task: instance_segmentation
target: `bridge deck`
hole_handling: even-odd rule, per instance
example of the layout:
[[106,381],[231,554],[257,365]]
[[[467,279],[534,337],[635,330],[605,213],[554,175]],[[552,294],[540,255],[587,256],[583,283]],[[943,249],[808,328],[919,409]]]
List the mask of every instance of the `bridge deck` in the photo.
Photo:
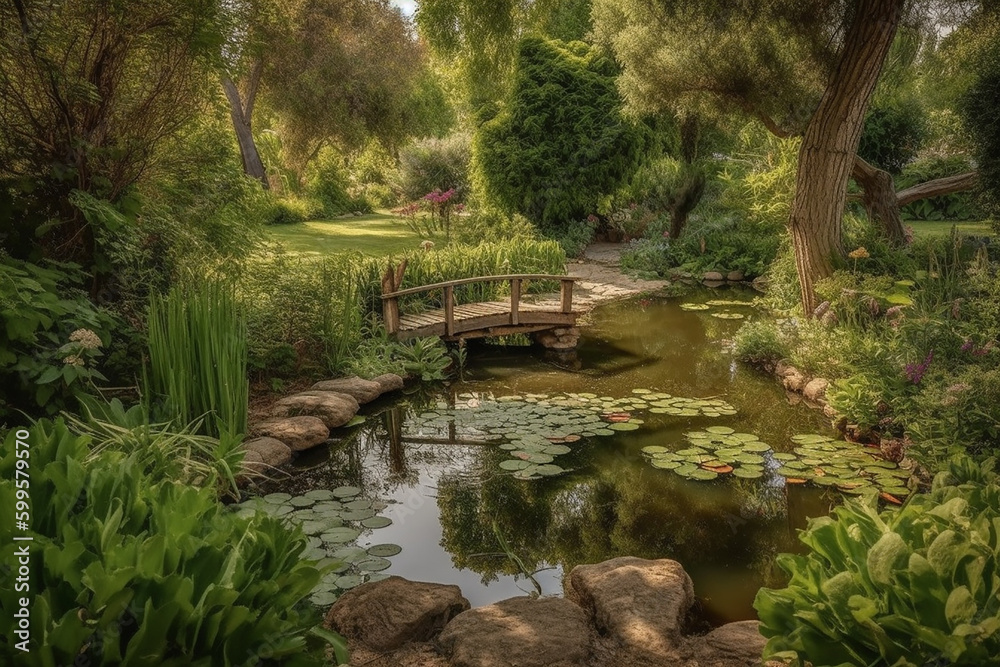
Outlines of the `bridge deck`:
[[[405,263],[397,267],[390,267],[383,276],[382,287],[383,312],[387,331],[399,339],[439,336],[449,340],[532,332],[561,327],[572,327],[580,313],[572,309],[572,292],[574,281],[572,277],[541,274],[518,274],[469,278],[400,290]],[[510,300],[459,304],[455,302],[455,287],[478,282],[509,282]],[[558,281],[561,285],[558,301],[545,304],[521,302],[522,287],[529,281]],[[428,292],[442,290],[444,307],[413,314],[401,314],[399,301],[400,297]]]
[[540,305],[524,303],[518,304],[518,318],[512,318],[512,308],[510,302],[481,302],[454,306],[452,331],[447,331],[447,314],[443,308],[425,311],[417,314],[401,315],[397,335],[400,339],[430,336],[441,336],[447,338],[469,338],[516,333],[524,333],[562,326],[574,326],[578,312],[562,313],[559,305]]

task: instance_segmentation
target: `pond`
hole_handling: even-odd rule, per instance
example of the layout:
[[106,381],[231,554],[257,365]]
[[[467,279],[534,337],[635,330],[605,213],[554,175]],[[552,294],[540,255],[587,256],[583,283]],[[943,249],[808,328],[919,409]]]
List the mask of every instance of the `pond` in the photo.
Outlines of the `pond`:
[[[370,501],[392,524],[374,529],[361,525],[353,546],[388,544],[402,547],[377,576],[396,574],[410,579],[459,585],[474,607],[534,590],[529,571],[544,594],[560,594],[562,575],[576,565],[622,556],[677,559],[691,575],[705,621],[714,625],[754,617],[752,602],[758,588],[782,583],[772,564],[776,553],[796,549],[795,532],[809,517],[825,514],[838,495],[810,485],[789,485],[772,471],[781,462],[750,457],[746,479],[728,475],[702,482],[654,467],[642,448],[664,446],[673,451],[684,448],[685,434],[718,426],[723,433],[752,434],[776,452],[792,451],[794,434],[830,433],[823,415],[803,405],[791,405],[775,380],[735,362],[729,341],[742,321],[725,313],[755,317],[751,307],[731,303],[694,311],[681,304],[719,299],[720,291],[704,291],[678,298],[644,298],[602,306],[591,314],[575,356],[553,358],[534,348],[483,345],[471,349],[461,381],[418,389],[392,401],[366,407],[367,420],[341,440],[299,458],[296,476],[264,490],[329,497],[329,491]],[[749,301],[753,294],[731,289],[721,293],[731,301]],[[671,402],[677,397],[706,400],[699,403]],[[360,548],[340,553],[365,557]],[[370,515],[364,500],[355,506]]]

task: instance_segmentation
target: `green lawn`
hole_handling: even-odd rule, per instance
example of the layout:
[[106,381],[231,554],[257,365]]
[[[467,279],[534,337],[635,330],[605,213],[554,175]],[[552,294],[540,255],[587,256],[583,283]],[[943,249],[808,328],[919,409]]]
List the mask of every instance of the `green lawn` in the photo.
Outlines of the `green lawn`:
[[352,216],[322,221],[315,221],[286,225],[276,225],[268,227],[268,233],[272,240],[282,243],[288,251],[305,255],[322,255],[345,252],[359,251],[372,255],[384,255],[417,249],[423,239],[411,231],[402,220],[392,214],[379,212],[360,216]]
[[947,236],[951,233],[952,226],[956,226],[960,234],[979,236],[992,235],[992,230],[988,222],[976,221],[964,221],[960,222],[944,221],[903,221],[904,226],[911,225],[916,236],[930,236],[934,235]]

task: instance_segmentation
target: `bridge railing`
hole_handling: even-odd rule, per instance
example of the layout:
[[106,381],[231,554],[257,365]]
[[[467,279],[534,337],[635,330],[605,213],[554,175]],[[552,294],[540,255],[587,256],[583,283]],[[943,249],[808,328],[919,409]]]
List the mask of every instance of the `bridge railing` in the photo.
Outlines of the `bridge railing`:
[[510,285],[510,301],[509,324],[515,326],[519,324],[519,307],[523,283],[527,281],[560,281],[560,312],[567,314],[572,313],[572,297],[574,278],[565,275],[529,274],[514,274],[474,277],[431,284],[402,290],[398,289],[405,267],[405,263],[396,268],[390,267],[383,277],[382,288],[383,313],[386,329],[389,334],[396,334],[400,328],[400,314],[399,301],[401,297],[439,290],[443,290],[443,298],[445,321],[445,334],[450,336],[455,332],[455,308],[454,289],[458,286],[482,282],[498,282],[507,281]]

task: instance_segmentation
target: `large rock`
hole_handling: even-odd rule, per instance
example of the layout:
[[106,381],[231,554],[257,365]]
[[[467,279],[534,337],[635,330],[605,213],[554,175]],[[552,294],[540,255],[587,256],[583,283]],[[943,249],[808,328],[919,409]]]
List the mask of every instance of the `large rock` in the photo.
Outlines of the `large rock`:
[[256,425],[250,431],[255,436],[265,436],[279,440],[285,444],[293,451],[302,451],[313,447],[326,441],[330,435],[330,431],[320,418],[312,416],[297,416],[267,421]]
[[380,386],[377,382],[366,380],[356,376],[333,379],[318,382],[312,386],[312,390],[319,391],[336,392],[349,395],[355,398],[359,404],[366,404],[381,395],[382,391]]
[[725,281],[725,277],[722,273],[718,272],[705,272],[703,275],[703,280],[710,282],[720,282]]
[[580,607],[565,598],[540,598],[518,597],[460,613],[440,635],[439,644],[443,652],[450,657],[452,667],[573,667],[585,664],[590,651],[590,633],[586,615]]
[[782,381],[785,388],[790,391],[797,392],[801,392],[808,382],[808,378],[797,370],[793,368],[793,372],[784,376]]
[[236,481],[239,486],[244,486],[250,482],[252,478],[264,474],[267,468],[264,462],[263,456],[257,451],[253,450],[246,450],[244,454],[239,471],[236,476]]
[[404,381],[402,377],[396,374],[388,373],[372,378],[371,381],[379,384],[381,393],[386,393],[392,391],[402,390],[404,386]]
[[[243,442],[243,449],[249,454],[254,452],[260,456],[258,472],[265,472],[270,468],[277,468],[291,460],[292,454],[291,449],[282,441],[269,437],[260,437]],[[252,457],[251,461],[256,461],[256,457]]]
[[589,612],[597,629],[614,637],[620,645],[630,664],[671,664],[682,641],[686,618],[695,600],[692,581],[679,563],[670,559],[650,560],[631,557],[622,557],[592,565],[581,565],[572,569],[566,583],[566,595]]
[[322,420],[326,427],[331,429],[344,425],[354,417],[360,407],[356,399],[349,395],[335,392],[313,391],[308,391],[283,398],[276,402],[272,410],[272,416],[276,418],[283,418],[303,415],[316,417]]
[[731,282],[742,282],[745,277],[743,272],[738,270],[727,272],[726,279]]
[[759,632],[759,621],[751,620],[726,624],[701,637],[690,637],[688,641],[688,658],[694,660],[699,667],[753,667],[760,664],[766,640]]
[[820,402],[825,400],[826,391],[829,385],[828,379],[820,378],[815,378],[806,383],[802,391],[805,398],[815,402]]
[[358,642],[376,651],[390,651],[410,642],[430,641],[456,616],[470,607],[469,601],[463,597],[459,586],[417,582],[413,582],[397,576],[393,576],[381,581],[362,585],[343,594],[328,612],[325,621],[326,627],[340,633],[353,642]]

